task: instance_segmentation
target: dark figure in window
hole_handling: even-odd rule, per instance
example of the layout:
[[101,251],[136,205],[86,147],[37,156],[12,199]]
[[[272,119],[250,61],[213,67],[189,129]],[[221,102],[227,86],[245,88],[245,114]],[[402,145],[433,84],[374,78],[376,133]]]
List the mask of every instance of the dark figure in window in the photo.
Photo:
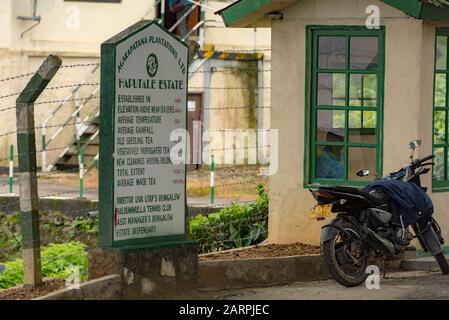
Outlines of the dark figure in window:
[[[343,148],[339,146],[325,146],[323,152],[317,155],[316,164],[316,178],[320,179],[344,179],[344,170],[343,157],[341,153]],[[343,137],[337,134],[328,131],[327,136],[327,142],[343,142]]]
[[[179,21],[190,9],[192,4],[190,1],[186,0],[168,0],[169,10],[174,13],[176,14],[177,21]],[[178,28],[179,34],[178,34],[181,38],[185,36],[189,31],[188,24],[188,16],[187,16],[183,18],[183,20],[179,23]]]

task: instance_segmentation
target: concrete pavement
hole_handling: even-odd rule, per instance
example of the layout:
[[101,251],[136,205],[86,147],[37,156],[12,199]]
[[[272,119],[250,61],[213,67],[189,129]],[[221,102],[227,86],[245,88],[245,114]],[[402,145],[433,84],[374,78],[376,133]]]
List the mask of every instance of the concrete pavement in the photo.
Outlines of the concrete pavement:
[[362,286],[354,288],[346,288],[338,284],[334,280],[311,282],[300,282],[282,286],[238,290],[222,292],[203,292],[198,299],[234,300],[347,300],[413,300],[417,299],[432,300],[449,300],[449,276],[445,276],[438,272],[430,272],[421,271],[417,272],[408,272],[387,274],[385,279],[381,276],[379,290],[368,290],[363,283]]

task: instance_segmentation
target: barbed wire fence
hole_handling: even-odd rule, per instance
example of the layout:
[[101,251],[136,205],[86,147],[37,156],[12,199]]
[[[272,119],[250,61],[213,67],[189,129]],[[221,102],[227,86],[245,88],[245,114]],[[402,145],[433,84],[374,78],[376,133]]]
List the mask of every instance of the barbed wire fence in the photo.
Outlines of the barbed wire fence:
[[[78,96],[62,99],[48,99],[34,102],[36,112],[40,112],[40,108],[45,108],[52,111],[52,105],[57,104],[69,112],[73,111],[74,103],[76,108],[77,104],[86,102],[99,103],[99,94],[84,96]],[[190,192],[209,190],[210,192],[220,190],[234,188],[241,186],[253,186],[257,183],[263,183],[264,180],[257,176],[250,176],[237,179],[226,183],[214,182],[209,185],[205,184],[194,188],[189,188]],[[14,194],[13,186],[28,178],[24,178],[13,172],[19,155],[13,153],[13,148],[11,144],[10,153],[0,157],[0,163],[8,162],[9,176],[5,183],[0,179],[0,190],[9,188],[9,197]],[[219,113],[223,111],[234,112],[263,109],[264,110],[271,110],[271,105],[240,105],[201,105],[198,109],[202,112],[206,111]],[[80,82],[68,83],[46,87],[45,93],[53,92],[56,96],[69,90],[77,90],[90,87],[98,88],[100,84],[94,81],[84,81]],[[250,88],[243,86],[192,86],[188,89],[196,92],[207,90],[216,92],[225,91],[241,92],[251,90],[270,90],[269,86],[259,84],[256,88]],[[80,190],[75,188],[56,192],[40,193],[39,198],[65,197],[76,198],[85,191],[95,197],[98,192],[98,185]],[[78,175],[82,178],[85,173],[79,161],[78,166],[61,171],[50,171],[42,170],[30,179],[49,179],[67,175]],[[75,121],[64,121],[44,126],[40,124],[34,126],[34,129],[39,131],[51,129],[58,130],[76,126],[93,124],[93,120],[80,121],[78,117]],[[3,113],[16,111],[16,106],[12,104],[8,105],[3,103],[27,91],[19,92],[6,92],[0,96],[0,119],[4,119]],[[270,148],[269,144],[256,145],[216,147],[208,149],[209,155],[213,157],[214,153],[234,151],[241,149],[246,150],[264,148]],[[24,198],[20,199],[11,198],[8,202],[0,204],[0,212],[12,212],[17,211],[21,203],[33,200]],[[31,72],[11,76],[0,79],[0,85],[7,89],[11,82],[28,79],[36,73]],[[67,71],[92,67],[96,70],[100,67],[100,63],[83,63],[81,64],[67,64],[60,67],[61,71]],[[72,144],[48,148],[37,148],[33,155],[31,152],[30,156],[40,157],[43,153],[60,152],[67,150]],[[62,235],[53,237],[44,237],[37,240],[41,246],[51,243],[63,242],[67,240],[67,236]],[[71,216],[90,217],[95,216],[98,212],[89,208],[84,208],[79,210],[71,210]],[[197,70],[196,74],[206,74],[210,73],[219,74],[234,73],[239,71],[232,68],[222,68],[217,70]],[[212,248],[219,250],[225,248],[227,243],[234,243],[236,239],[225,239],[219,238],[212,244]],[[0,138],[15,138],[18,132],[17,130],[0,132]],[[260,50],[229,50],[229,52],[250,53],[260,52]],[[257,73],[269,73],[272,69],[256,67]],[[85,232],[71,233],[71,238],[76,238]],[[0,250],[7,250],[18,246],[1,246]],[[241,204],[251,205],[253,201],[237,201]],[[224,132],[229,129],[215,129],[211,131]],[[20,228],[26,227],[27,222],[22,222]],[[269,216],[260,215],[261,220],[266,219]],[[240,241],[249,240],[244,237]],[[207,249],[203,246],[202,250]]]

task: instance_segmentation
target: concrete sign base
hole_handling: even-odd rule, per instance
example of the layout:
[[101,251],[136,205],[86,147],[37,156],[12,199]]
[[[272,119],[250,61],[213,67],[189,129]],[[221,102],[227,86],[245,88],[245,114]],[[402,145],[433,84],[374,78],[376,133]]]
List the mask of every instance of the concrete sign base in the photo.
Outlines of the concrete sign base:
[[185,243],[179,246],[160,248],[151,248],[127,250],[125,249],[95,249],[90,251],[88,255],[89,271],[89,280],[97,279],[108,275],[119,274],[122,279],[122,291],[123,299],[157,299],[172,298],[181,292],[185,292],[196,289],[198,277],[198,257],[197,246],[192,243]]

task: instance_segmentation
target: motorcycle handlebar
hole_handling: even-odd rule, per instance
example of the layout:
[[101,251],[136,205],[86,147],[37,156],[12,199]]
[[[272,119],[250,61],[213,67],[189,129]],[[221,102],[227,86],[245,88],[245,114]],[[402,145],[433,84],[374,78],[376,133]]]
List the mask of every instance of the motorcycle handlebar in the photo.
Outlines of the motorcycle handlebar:
[[419,163],[421,163],[425,162],[429,160],[431,160],[435,158],[435,155],[430,155],[424,158],[419,160]]
[[425,162],[431,160],[435,158],[435,155],[430,155],[421,159],[417,159],[412,162],[412,166],[415,168],[419,167]]

